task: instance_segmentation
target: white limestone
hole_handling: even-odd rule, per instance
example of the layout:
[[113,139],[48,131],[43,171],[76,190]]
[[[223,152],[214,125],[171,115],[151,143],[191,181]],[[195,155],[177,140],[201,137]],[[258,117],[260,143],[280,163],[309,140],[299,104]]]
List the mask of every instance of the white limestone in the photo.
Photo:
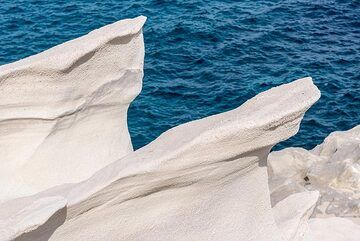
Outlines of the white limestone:
[[59,184],[77,182],[87,179],[96,171],[133,151],[127,127],[127,110],[130,103],[140,91],[143,72],[144,44],[141,30],[146,17],[139,17],[134,19],[123,20],[91,32],[84,36],[57,46],[34,56],[0,67],[0,202],[14,198],[34,194]]
[[[267,162],[269,151],[275,144],[296,134],[304,114],[319,97],[320,93],[310,78],[301,79],[263,92],[231,111],[180,125],[164,133],[147,146],[133,152],[126,122],[126,112],[130,103],[140,91],[143,68],[144,48],[141,29],[145,20],[144,16],[118,22],[94,31],[85,36],[58,46],[39,54],[0,68],[0,241],[55,241],[81,240],[168,241],[217,240],[236,241],[333,241],[358,240],[359,226],[347,219],[333,218],[321,219],[310,216],[348,215],[355,219],[359,190],[359,127],[347,132],[333,134],[314,150],[288,149],[269,155],[270,191],[268,185]],[[339,207],[331,209],[334,202]]]
[[184,124],[167,131],[152,143],[103,168],[90,178],[82,183],[63,186],[40,193],[32,197],[15,200],[2,204],[12,208],[12,213],[16,213],[36,200],[48,196],[61,195],[68,201],[65,224],[59,219],[57,230],[48,228],[46,232],[32,232],[26,237],[39,240],[49,236],[51,240],[230,240],[284,240],[284,236],[276,223],[271,206],[267,183],[266,157],[271,147],[280,141],[287,139],[298,131],[300,121],[304,113],[321,95],[309,77],[264,92],[251,99],[235,110]]
[[270,178],[269,183],[273,205],[292,193],[308,190],[319,190],[321,194],[319,202],[315,210],[314,216],[319,217],[334,216],[360,219],[360,125],[350,130],[341,132],[335,132],[329,135],[322,144],[310,151],[305,150],[301,148],[289,148],[276,152],[272,152],[269,156],[268,161]]

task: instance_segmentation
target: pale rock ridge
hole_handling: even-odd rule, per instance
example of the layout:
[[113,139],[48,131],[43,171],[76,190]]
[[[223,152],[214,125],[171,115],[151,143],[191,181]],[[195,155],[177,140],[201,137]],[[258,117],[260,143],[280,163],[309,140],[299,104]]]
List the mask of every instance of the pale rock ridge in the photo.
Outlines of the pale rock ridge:
[[[305,78],[269,90],[254,97],[235,110],[184,124],[167,131],[153,142],[100,170],[89,179],[78,184],[67,185],[48,190],[31,197],[14,200],[2,205],[9,207],[12,213],[16,213],[40,198],[59,195],[68,200],[66,220],[58,222],[59,228],[50,236],[50,240],[230,240],[285,240],[275,220],[271,207],[267,183],[266,159],[269,151],[273,145],[294,135],[298,130],[300,122],[306,110],[320,97],[320,93],[310,78]],[[36,234],[38,241],[48,236],[48,232]],[[0,212],[0,217],[4,217],[10,211]]]
[[[133,153],[126,124],[126,112],[129,104],[140,91],[144,52],[141,28],[145,20],[144,16],[133,19],[121,21],[92,32],[85,36],[15,63],[0,67],[0,110],[0,151],[4,154],[0,161],[0,183],[3,188],[0,192],[0,240],[32,241],[61,240],[150,240],[265,241],[342,241],[357,240],[359,226],[342,218],[310,219],[319,197],[319,191],[307,191],[299,181],[304,179],[304,173],[321,188],[331,179],[331,187],[336,189],[337,194],[349,189],[352,199],[359,189],[357,171],[359,130],[352,130],[350,145],[349,136],[328,138],[323,145],[313,149],[310,158],[320,156],[320,159],[304,161],[289,155],[270,154],[270,183],[274,208],[271,204],[266,163],[269,151],[273,145],[294,135],[306,110],[320,97],[320,92],[308,77],[269,90],[254,97],[235,110],[184,124],[167,131],[147,146]],[[298,149],[301,157],[310,155],[306,151]],[[335,163],[334,168],[328,173],[328,163]],[[346,162],[341,159],[335,155],[346,156]],[[291,156],[293,161],[283,163]],[[324,189],[318,188],[324,198]],[[13,180],[9,174],[17,173]],[[339,173],[336,165],[342,165]],[[35,92],[39,98],[32,98]],[[14,149],[18,145],[22,148]]]
[[269,156],[268,160],[269,176],[270,176],[269,183],[271,193],[272,203],[274,204],[286,197],[291,193],[302,192],[308,190],[316,190],[320,191],[320,199],[313,215],[319,217],[335,216],[349,218],[356,220],[360,223],[360,125],[348,131],[335,132],[329,135],[322,144],[309,151],[301,148],[289,148],[276,152],[272,152]]
[[91,32],[84,36],[57,46],[34,56],[0,67],[0,202],[17,197],[34,194],[59,184],[77,182],[87,179],[96,171],[133,151],[127,127],[127,110],[130,103],[140,92],[142,83],[144,51],[142,28],[146,18],[138,17],[117,22]]

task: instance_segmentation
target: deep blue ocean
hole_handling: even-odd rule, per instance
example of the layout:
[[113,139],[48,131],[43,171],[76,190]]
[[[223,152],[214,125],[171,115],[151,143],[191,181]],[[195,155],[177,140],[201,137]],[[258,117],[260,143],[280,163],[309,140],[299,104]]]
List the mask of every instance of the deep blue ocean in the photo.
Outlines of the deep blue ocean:
[[68,40],[81,36],[92,30],[121,19],[144,15],[148,17],[144,30],[146,50],[145,65],[145,75],[142,92],[132,104],[129,110],[129,129],[136,149],[150,142],[166,130],[176,125],[235,108],[259,92],[302,77],[311,76],[322,93],[321,100],[308,111],[296,136],[278,145],[277,149],[287,146],[299,146],[310,148],[321,142],[330,132],[349,129],[360,123],[360,0],[350,0],[255,1],[167,0],[124,1],[108,0],[97,1],[85,0],[0,0],[0,64],[6,64],[37,53]]

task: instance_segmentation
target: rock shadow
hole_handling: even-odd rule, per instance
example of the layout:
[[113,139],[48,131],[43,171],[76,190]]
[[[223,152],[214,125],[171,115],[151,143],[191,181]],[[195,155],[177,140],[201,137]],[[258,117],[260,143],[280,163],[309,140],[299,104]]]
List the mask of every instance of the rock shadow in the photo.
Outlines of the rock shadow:
[[15,239],[13,240],[16,241],[47,241],[59,226],[60,226],[65,222],[67,214],[67,208],[65,205],[65,207],[59,210],[50,217],[44,224],[40,226],[36,229],[26,233],[24,233]]

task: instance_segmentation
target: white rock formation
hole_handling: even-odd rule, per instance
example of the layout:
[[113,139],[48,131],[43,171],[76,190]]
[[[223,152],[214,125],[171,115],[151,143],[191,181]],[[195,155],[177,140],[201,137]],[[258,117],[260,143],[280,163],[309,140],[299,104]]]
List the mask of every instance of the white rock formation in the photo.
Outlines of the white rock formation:
[[33,194],[63,183],[79,182],[88,178],[96,171],[133,151],[127,127],[127,110],[130,103],[140,92],[143,73],[144,45],[141,29],[145,21],[145,16],[133,19],[123,20],[91,32],[84,36],[57,46],[34,56],[0,67],[0,202],[9,199]]
[[[87,35],[18,62],[0,67],[0,241],[90,240],[159,241],[225,240],[230,241],[345,241],[358,240],[359,226],[348,220],[338,218],[322,219],[309,219],[315,208],[320,194],[322,203],[329,206],[327,195],[334,197],[346,197],[346,207],[358,196],[359,133],[360,129],[356,128],[346,134],[336,133],[329,137],[324,144],[309,152],[299,149],[290,149],[270,155],[271,188],[274,205],[272,209],[268,185],[267,158],[271,147],[297,133],[303,114],[320,97],[320,93],[310,78],[304,78],[269,90],[256,96],[234,110],[178,126],[164,133],[148,145],[133,153],[126,122],[127,107],[141,89],[144,48],[141,29],[145,20],[144,16],[133,19],[121,21],[92,32]],[[311,184],[304,186],[305,174]]]
[[[41,215],[48,216],[51,223],[45,223],[37,229],[22,229],[12,233],[3,232],[4,239],[33,240],[60,240],[264,240],[290,240],[283,237],[299,237],[298,232],[294,229],[291,234],[283,233],[276,222],[271,206],[267,183],[266,157],[273,145],[294,135],[305,112],[321,95],[309,77],[264,92],[251,99],[235,110],[184,124],[167,131],[152,143],[103,168],[83,183],[61,186],[30,197],[13,200],[2,204],[8,210],[0,212],[1,222],[13,216],[17,217],[23,215],[22,211],[43,198],[54,196],[63,196],[68,202],[66,209],[61,215],[55,214],[56,218],[51,217],[50,207],[45,205]],[[291,219],[291,227],[304,220],[302,213],[299,218]],[[280,218],[282,224],[286,223],[286,219]]]
[[288,148],[277,152],[273,152],[269,155],[268,162],[270,180],[269,180],[272,202],[274,204],[286,197],[292,193],[301,192],[308,190],[316,190],[320,191],[320,198],[317,207],[313,216],[319,217],[332,216],[345,217],[355,219],[360,223],[360,125],[350,130],[341,132],[335,132],[329,135],[322,144],[312,150],[308,151],[301,148]]

